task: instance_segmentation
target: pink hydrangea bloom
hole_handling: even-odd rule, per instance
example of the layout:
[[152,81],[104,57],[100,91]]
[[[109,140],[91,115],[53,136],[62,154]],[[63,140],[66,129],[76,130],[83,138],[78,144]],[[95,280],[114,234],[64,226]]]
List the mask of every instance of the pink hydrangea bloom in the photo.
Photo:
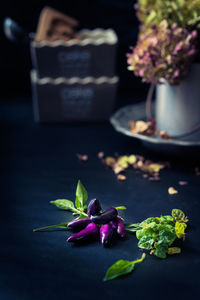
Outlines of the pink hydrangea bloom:
[[128,69],[134,72],[135,75],[143,78],[143,81],[147,82],[160,83],[160,79],[163,78],[167,80],[171,85],[179,84],[182,79],[187,73],[191,63],[197,53],[197,30],[190,31],[186,29],[181,28],[174,24],[169,28],[166,19],[157,26],[157,25],[152,26],[150,30],[140,33],[136,47],[131,47],[132,53],[127,54]]

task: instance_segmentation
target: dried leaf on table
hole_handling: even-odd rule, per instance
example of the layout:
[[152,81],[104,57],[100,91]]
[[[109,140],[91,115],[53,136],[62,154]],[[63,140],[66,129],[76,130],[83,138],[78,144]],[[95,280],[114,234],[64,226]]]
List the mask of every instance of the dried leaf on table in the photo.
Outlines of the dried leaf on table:
[[103,161],[103,163],[107,166],[112,167],[116,162],[116,161],[114,157],[108,157],[110,156],[106,157]]
[[132,155],[128,156],[128,163],[130,164],[134,164],[137,160],[137,159],[136,155]]
[[120,172],[124,171],[124,168],[120,167],[117,163],[113,166],[113,170],[115,174],[119,174]]
[[155,120],[153,119],[147,122],[141,120],[135,121],[131,120],[130,122],[129,120],[130,131],[133,133],[138,134],[142,134],[147,136],[151,136],[151,137],[155,136],[157,132]]
[[154,163],[151,162],[145,166],[146,170],[150,173],[157,173],[166,166],[164,164]]
[[117,159],[117,163],[121,168],[125,169],[128,168],[129,165],[128,160],[128,156],[121,156]]
[[99,159],[102,159],[104,156],[104,152],[99,152],[97,155]]
[[178,191],[173,187],[169,187],[168,189],[168,193],[171,195],[176,194],[178,194]]
[[182,186],[185,185],[189,184],[188,183],[187,181],[179,181],[178,184]]
[[168,131],[162,130],[159,132],[160,136],[161,139],[170,140],[171,138],[167,132]]
[[126,180],[126,176],[121,174],[118,174],[117,177],[117,179],[122,181]]
[[78,153],[76,154],[79,160],[82,161],[87,161],[88,159],[88,155],[84,154],[80,154]]
[[143,177],[149,177],[150,182],[151,181],[159,181],[160,179],[159,174],[160,170],[168,166],[167,163],[157,163],[153,162],[150,160],[145,160],[143,156],[131,154],[132,155],[123,155],[114,157],[112,156],[105,157],[102,161],[104,165],[109,167],[112,168],[113,172],[117,175],[122,172],[131,167],[134,169],[141,171],[143,173]]

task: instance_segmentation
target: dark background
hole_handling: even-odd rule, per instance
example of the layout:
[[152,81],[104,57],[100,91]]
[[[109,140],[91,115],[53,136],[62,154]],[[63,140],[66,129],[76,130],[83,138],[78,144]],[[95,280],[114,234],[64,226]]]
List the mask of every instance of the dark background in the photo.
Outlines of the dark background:
[[[127,170],[127,180],[119,183],[112,171],[104,167],[97,157],[98,151],[104,151],[106,155],[132,153],[144,155],[146,159],[158,160],[157,154],[153,154],[136,141],[118,133],[108,124],[49,124],[41,125],[34,123],[31,102],[31,93],[29,75],[31,66],[29,47],[12,44],[4,38],[1,25],[0,42],[1,95],[0,123],[3,134],[0,150],[0,244],[0,300],[57,300],[68,299],[94,300],[148,299],[177,300],[196,299],[200,291],[199,279],[200,259],[200,225],[199,178],[195,174],[193,165],[187,166],[188,155],[180,163],[176,157],[169,169],[161,171],[161,181],[152,183],[133,170]],[[164,260],[148,255],[144,262],[137,266],[133,274],[123,279],[104,283],[102,279],[108,267],[119,259],[133,260],[141,256],[135,236],[129,234],[125,241],[117,240],[112,248],[104,249],[98,241],[81,247],[74,247],[64,242],[70,233],[63,231],[52,231],[33,233],[32,228],[69,221],[73,218],[70,213],[56,209],[48,202],[59,198],[74,199],[74,192],[79,178],[88,190],[89,199],[96,197],[100,199],[103,209],[112,206],[126,205],[127,209],[122,215],[128,223],[136,223],[148,217],[169,214],[172,208],[180,208],[189,216],[189,224],[186,239],[182,247],[182,253]],[[144,98],[148,87],[127,70],[125,54],[130,46],[137,42],[138,24],[133,7],[135,0],[93,0],[51,1],[33,0],[24,2],[7,0],[0,4],[1,24],[4,16],[10,16],[30,32],[35,31],[40,11],[47,4],[80,20],[81,28],[112,27],[117,32],[119,43],[117,59],[117,72],[120,77],[118,105],[124,105]],[[88,154],[89,160],[85,164],[77,160],[76,153]],[[173,186],[179,190],[178,195],[170,196],[167,191],[169,186]],[[177,184],[179,180],[187,181],[188,185],[181,187]]]
[[4,36],[2,28],[3,19],[7,16],[12,18],[29,32],[35,32],[40,12],[44,6],[48,5],[79,20],[80,24],[80,28],[95,28],[99,27],[106,28],[113,28],[116,32],[118,36],[119,42],[117,54],[116,71],[120,77],[119,90],[119,94],[126,96],[123,104],[140,100],[144,100],[148,85],[141,83],[141,79],[134,76],[133,73],[127,70],[126,54],[129,50],[129,46],[137,44],[138,23],[134,8],[135,0],[81,0],[65,1],[61,0],[51,1],[38,0],[22,1],[14,1],[6,0],[1,5],[1,26],[0,51],[1,87],[1,95],[6,96],[27,95],[31,94],[29,74],[32,65],[29,52],[29,46],[17,45],[10,42]]

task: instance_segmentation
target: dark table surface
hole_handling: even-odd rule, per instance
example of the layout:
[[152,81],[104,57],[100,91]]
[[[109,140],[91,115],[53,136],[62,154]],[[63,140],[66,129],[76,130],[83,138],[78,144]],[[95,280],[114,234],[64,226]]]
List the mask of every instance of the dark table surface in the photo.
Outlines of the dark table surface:
[[[105,168],[96,156],[99,151],[104,151],[106,155],[111,155],[115,152],[122,154],[130,153],[141,154],[148,158],[156,160],[157,156],[147,151],[138,143],[129,138],[119,134],[107,123],[102,124],[40,125],[34,123],[31,102],[21,99],[7,100],[1,103],[1,127],[2,131],[0,164],[1,176],[0,222],[1,228],[0,267],[0,300],[55,299],[187,299],[194,299],[200,292],[200,213],[200,177],[195,176],[193,164],[182,161],[173,160],[171,169],[161,170],[161,182],[150,182],[139,173],[132,170],[127,171],[127,181],[119,182],[111,170]],[[141,256],[141,252],[137,246],[137,240],[134,234],[129,234],[125,241],[116,241],[111,248],[103,248],[98,241],[77,247],[66,243],[66,239],[71,233],[62,230],[33,233],[33,228],[72,220],[72,213],[59,210],[48,202],[60,198],[74,199],[76,185],[79,178],[87,189],[90,198],[97,197],[101,200],[103,207],[125,205],[128,209],[121,214],[128,222],[138,222],[150,216],[158,216],[162,214],[170,214],[172,208],[180,208],[187,214],[190,220],[190,226],[180,255],[161,259],[148,255],[143,263],[137,266],[132,274],[123,279],[106,282],[102,281],[107,268],[118,259],[124,259],[133,260]],[[76,153],[85,153],[89,155],[89,160],[84,163],[77,160]],[[176,195],[170,196],[167,191],[169,186],[175,186],[180,192]],[[188,180],[188,185],[178,186],[178,180]]]

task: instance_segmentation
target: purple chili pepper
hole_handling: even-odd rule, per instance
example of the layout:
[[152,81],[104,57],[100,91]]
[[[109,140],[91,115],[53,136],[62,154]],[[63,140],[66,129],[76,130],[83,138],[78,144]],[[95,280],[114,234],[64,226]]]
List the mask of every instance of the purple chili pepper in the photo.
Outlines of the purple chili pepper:
[[100,229],[100,240],[103,246],[105,246],[109,245],[110,241],[111,242],[113,235],[113,229],[111,225],[109,224],[104,224],[106,225],[102,225]]
[[117,233],[121,238],[125,238],[126,234],[126,230],[122,219],[118,216],[117,217]]
[[90,219],[88,218],[84,218],[80,219],[76,219],[68,223],[67,227],[71,228],[73,230],[82,229],[86,227],[89,223],[91,223]]
[[111,221],[109,223],[115,232],[116,230],[117,232],[118,220],[118,219],[116,218]]
[[93,198],[95,199],[92,199],[89,203],[87,210],[87,213],[90,218],[93,215],[97,215],[99,214],[101,210],[101,206],[99,200],[97,198]]
[[101,214],[96,216],[92,216],[91,215],[90,220],[93,222],[97,224],[105,224],[111,221],[116,217],[118,213],[116,209],[114,208],[116,207],[111,207],[109,208]]
[[87,225],[87,227],[79,232],[72,235],[67,239],[67,242],[74,242],[74,243],[83,241],[91,239],[97,235],[99,231],[99,229],[97,225],[93,223],[91,223]]

